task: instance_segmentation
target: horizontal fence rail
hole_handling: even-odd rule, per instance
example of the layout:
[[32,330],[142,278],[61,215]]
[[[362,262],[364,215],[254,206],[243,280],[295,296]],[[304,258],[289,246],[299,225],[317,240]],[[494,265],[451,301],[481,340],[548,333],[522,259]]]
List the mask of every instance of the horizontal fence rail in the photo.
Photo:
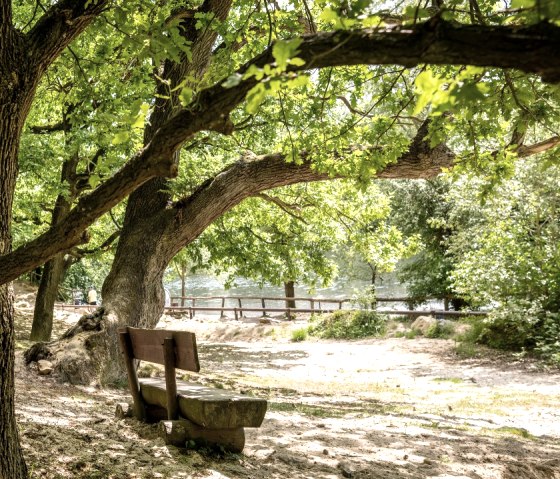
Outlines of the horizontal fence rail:
[[[329,313],[343,309],[343,303],[356,303],[354,298],[293,297],[251,296],[171,296],[171,302],[172,306],[164,308],[170,312],[188,312],[190,318],[194,317],[197,312],[219,312],[222,317],[229,313],[233,313],[235,319],[243,318],[244,313],[260,313],[265,316],[269,313],[285,313],[290,318],[292,314],[301,313]],[[448,317],[483,316],[488,313],[479,311],[449,311],[430,309],[432,310],[414,310],[412,305],[432,300],[437,298],[380,297],[375,300],[379,303],[405,303],[410,308],[406,310],[377,310],[382,314],[415,317],[423,315],[434,315],[441,318]],[[277,307],[265,304],[272,301],[283,303],[308,302],[309,308],[295,307]],[[243,306],[243,301],[261,302],[261,307]],[[220,306],[201,306],[202,302],[220,301]],[[227,305],[227,302],[234,302],[236,306]],[[185,305],[186,301],[191,304]]]
[[[269,313],[283,313],[290,317],[294,314],[299,313],[315,314],[330,313],[343,309],[343,304],[357,302],[351,298],[286,297],[236,296],[171,296],[171,306],[164,307],[167,312],[188,313],[189,317],[193,318],[197,312],[208,313],[219,312],[221,316],[225,317],[226,313],[233,313],[235,319],[243,318],[246,313],[260,313],[265,316]],[[432,309],[428,310],[413,310],[413,305],[435,299],[437,298],[380,297],[375,300],[379,303],[404,303],[410,307],[405,310],[377,310],[380,314],[414,317],[425,315],[430,315],[442,318],[448,317],[485,316],[488,312],[478,311],[449,311]],[[85,304],[80,305],[56,303],[58,309],[78,311],[92,311],[98,306]],[[265,304],[269,301],[285,303],[308,302],[309,308],[293,307],[276,307]],[[261,303],[261,308],[247,305],[243,306],[243,301],[256,301]],[[220,306],[203,306],[199,303],[220,300]],[[228,301],[235,302],[236,306],[226,305]],[[184,304],[188,301],[189,305]]]

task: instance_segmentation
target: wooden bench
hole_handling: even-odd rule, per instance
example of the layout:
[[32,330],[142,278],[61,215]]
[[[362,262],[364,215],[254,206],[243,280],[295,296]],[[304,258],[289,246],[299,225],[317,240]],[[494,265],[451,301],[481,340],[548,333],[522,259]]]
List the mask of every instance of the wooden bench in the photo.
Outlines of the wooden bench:
[[[176,379],[175,368],[196,372],[200,371],[195,334],[189,332],[141,329],[127,327],[119,329],[119,341],[126,365],[130,390],[133,398],[132,414],[138,419],[151,422],[161,420],[159,427],[160,434],[169,445],[185,446],[186,441],[217,445],[233,452],[241,452],[245,442],[244,427],[259,427],[263,421],[267,406],[266,400],[251,397],[225,390],[212,388]],[[138,378],[134,359],[165,365],[165,379],[149,378]]]

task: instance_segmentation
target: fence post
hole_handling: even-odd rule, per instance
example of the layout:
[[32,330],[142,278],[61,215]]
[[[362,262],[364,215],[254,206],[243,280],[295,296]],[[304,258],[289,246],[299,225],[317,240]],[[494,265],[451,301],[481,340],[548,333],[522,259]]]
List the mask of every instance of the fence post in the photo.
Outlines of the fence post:
[[222,297],[221,302],[221,318],[223,318],[225,317],[224,313],[225,301],[225,297]]
[[195,312],[194,308],[196,307],[196,300],[197,299],[193,298],[192,303],[192,310],[191,308],[192,314],[191,319],[195,316]]
[[240,316],[243,317],[242,302],[241,297],[238,298],[238,303],[240,312]]

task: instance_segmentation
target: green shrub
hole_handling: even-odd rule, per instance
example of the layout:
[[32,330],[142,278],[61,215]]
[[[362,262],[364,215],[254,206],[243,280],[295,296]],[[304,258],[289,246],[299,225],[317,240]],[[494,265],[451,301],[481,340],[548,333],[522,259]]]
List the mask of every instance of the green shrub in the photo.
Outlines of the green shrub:
[[453,324],[445,322],[438,321],[431,326],[430,326],[426,332],[425,337],[434,339],[438,338],[445,339],[452,337],[455,333],[455,329]]
[[360,310],[358,311],[337,311],[329,315],[322,317],[309,327],[309,334],[324,339],[354,339],[379,336],[383,335],[386,331],[387,317],[370,310]]
[[293,342],[299,342],[304,341],[307,339],[308,333],[308,328],[299,328],[301,329],[294,330],[292,331],[291,340]]
[[560,313],[546,312],[538,330],[535,336],[535,351],[543,357],[560,366]]
[[535,333],[537,324],[539,323],[538,312],[530,307],[523,307],[526,305],[513,304],[504,306],[491,312],[484,321],[484,326],[481,330],[477,342],[481,343],[496,349],[519,351],[525,349],[533,349],[536,344]]
[[412,330],[407,331],[404,336],[407,339],[415,339],[419,334],[420,333],[416,330],[410,329]]
[[533,351],[545,359],[560,365],[560,314],[542,310],[538,304],[532,303],[524,304],[516,303],[503,306],[491,312],[486,318],[474,317],[466,320],[470,325],[470,329],[457,338],[462,344],[483,344],[496,349],[516,351]]
[[466,324],[470,327],[466,331],[456,337],[457,341],[462,342],[471,343],[473,344],[479,342],[479,339],[486,328],[485,319],[484,317],[476,316],[470,316],[472,317],[467,317],[461,320],[461,322]]

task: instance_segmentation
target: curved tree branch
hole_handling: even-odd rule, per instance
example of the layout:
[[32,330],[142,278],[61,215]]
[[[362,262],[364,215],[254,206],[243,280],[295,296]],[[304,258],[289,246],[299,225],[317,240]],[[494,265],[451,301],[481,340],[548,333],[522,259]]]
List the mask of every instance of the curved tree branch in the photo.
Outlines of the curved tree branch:
[[556,136],[532,145],[520,145],[517,151],[517,155],[522,158],[527,157],[550,150],[560,144],[560,137]]
[[83,195],[61,223],[54,225],[44,233],[12,252],[0,257],[0,285],[13,280],[22,274],[40,265],[58,253],[88,241],[86,230],[88,226],[126,197],[139,186],[152,178],[159,176],[174,177],[177,173],[177,167],[169,156],[161,157],[151,154],[149,149],[142,150],[118,172],[87,195]]
[[[257,195],[265,190],[297,183],[327,180],[342,177],[318,171],[314,168],[311,155],[301,155],[305,158],[302,164],[286,163],[284,154],[274,153],[240,160],[225,169],[214,177],[208,180],[190,196],[176,203],[173,208],[163,211],[156,224],[165,224],[166,245],[170,257],[201,234],[214,220],[246,198]],[[411,142],[409,149],[394,163],[387,166],[375,175],[379,178],[430,178],[440,173],[442,169],[451,167],[455,156],[449,148],[442,144],[432,148],[426,138],[430,121],[425,121]]]
[[[516,68],[528,73],[536,73],[548,82],[560,82],[560,27],[544,22],[527,27],[462,25],[455,25],[436,17],[428,22],[413,26],[380,31],[369,29],[321,33],[303,37],[297,56],[305,61],[304,66],[290,67],[290,72],[337,66],[365,64],[398,64],[409,67],[425,63],[447,65],[469,65],[504,68]],[[200,92],[189,107],[181,110],[158,130],[154,138],[162,147],[175,149],[201,130],[213,130],[228,133],[232,130],[228,120],[229,113],[243,101],[246,95],[258,82],[251,76],[230,88],[224,87],[222,81]],[[243,66],[238,72],[241,77],[252,65],[261,68],[274,62],[271,46],[266,51]]]
[[61,0],[49,8],[26,35],[29,43],[29,54],[36,68],[41,74],[79,34],[99,15],[107,8],[109,0]]

